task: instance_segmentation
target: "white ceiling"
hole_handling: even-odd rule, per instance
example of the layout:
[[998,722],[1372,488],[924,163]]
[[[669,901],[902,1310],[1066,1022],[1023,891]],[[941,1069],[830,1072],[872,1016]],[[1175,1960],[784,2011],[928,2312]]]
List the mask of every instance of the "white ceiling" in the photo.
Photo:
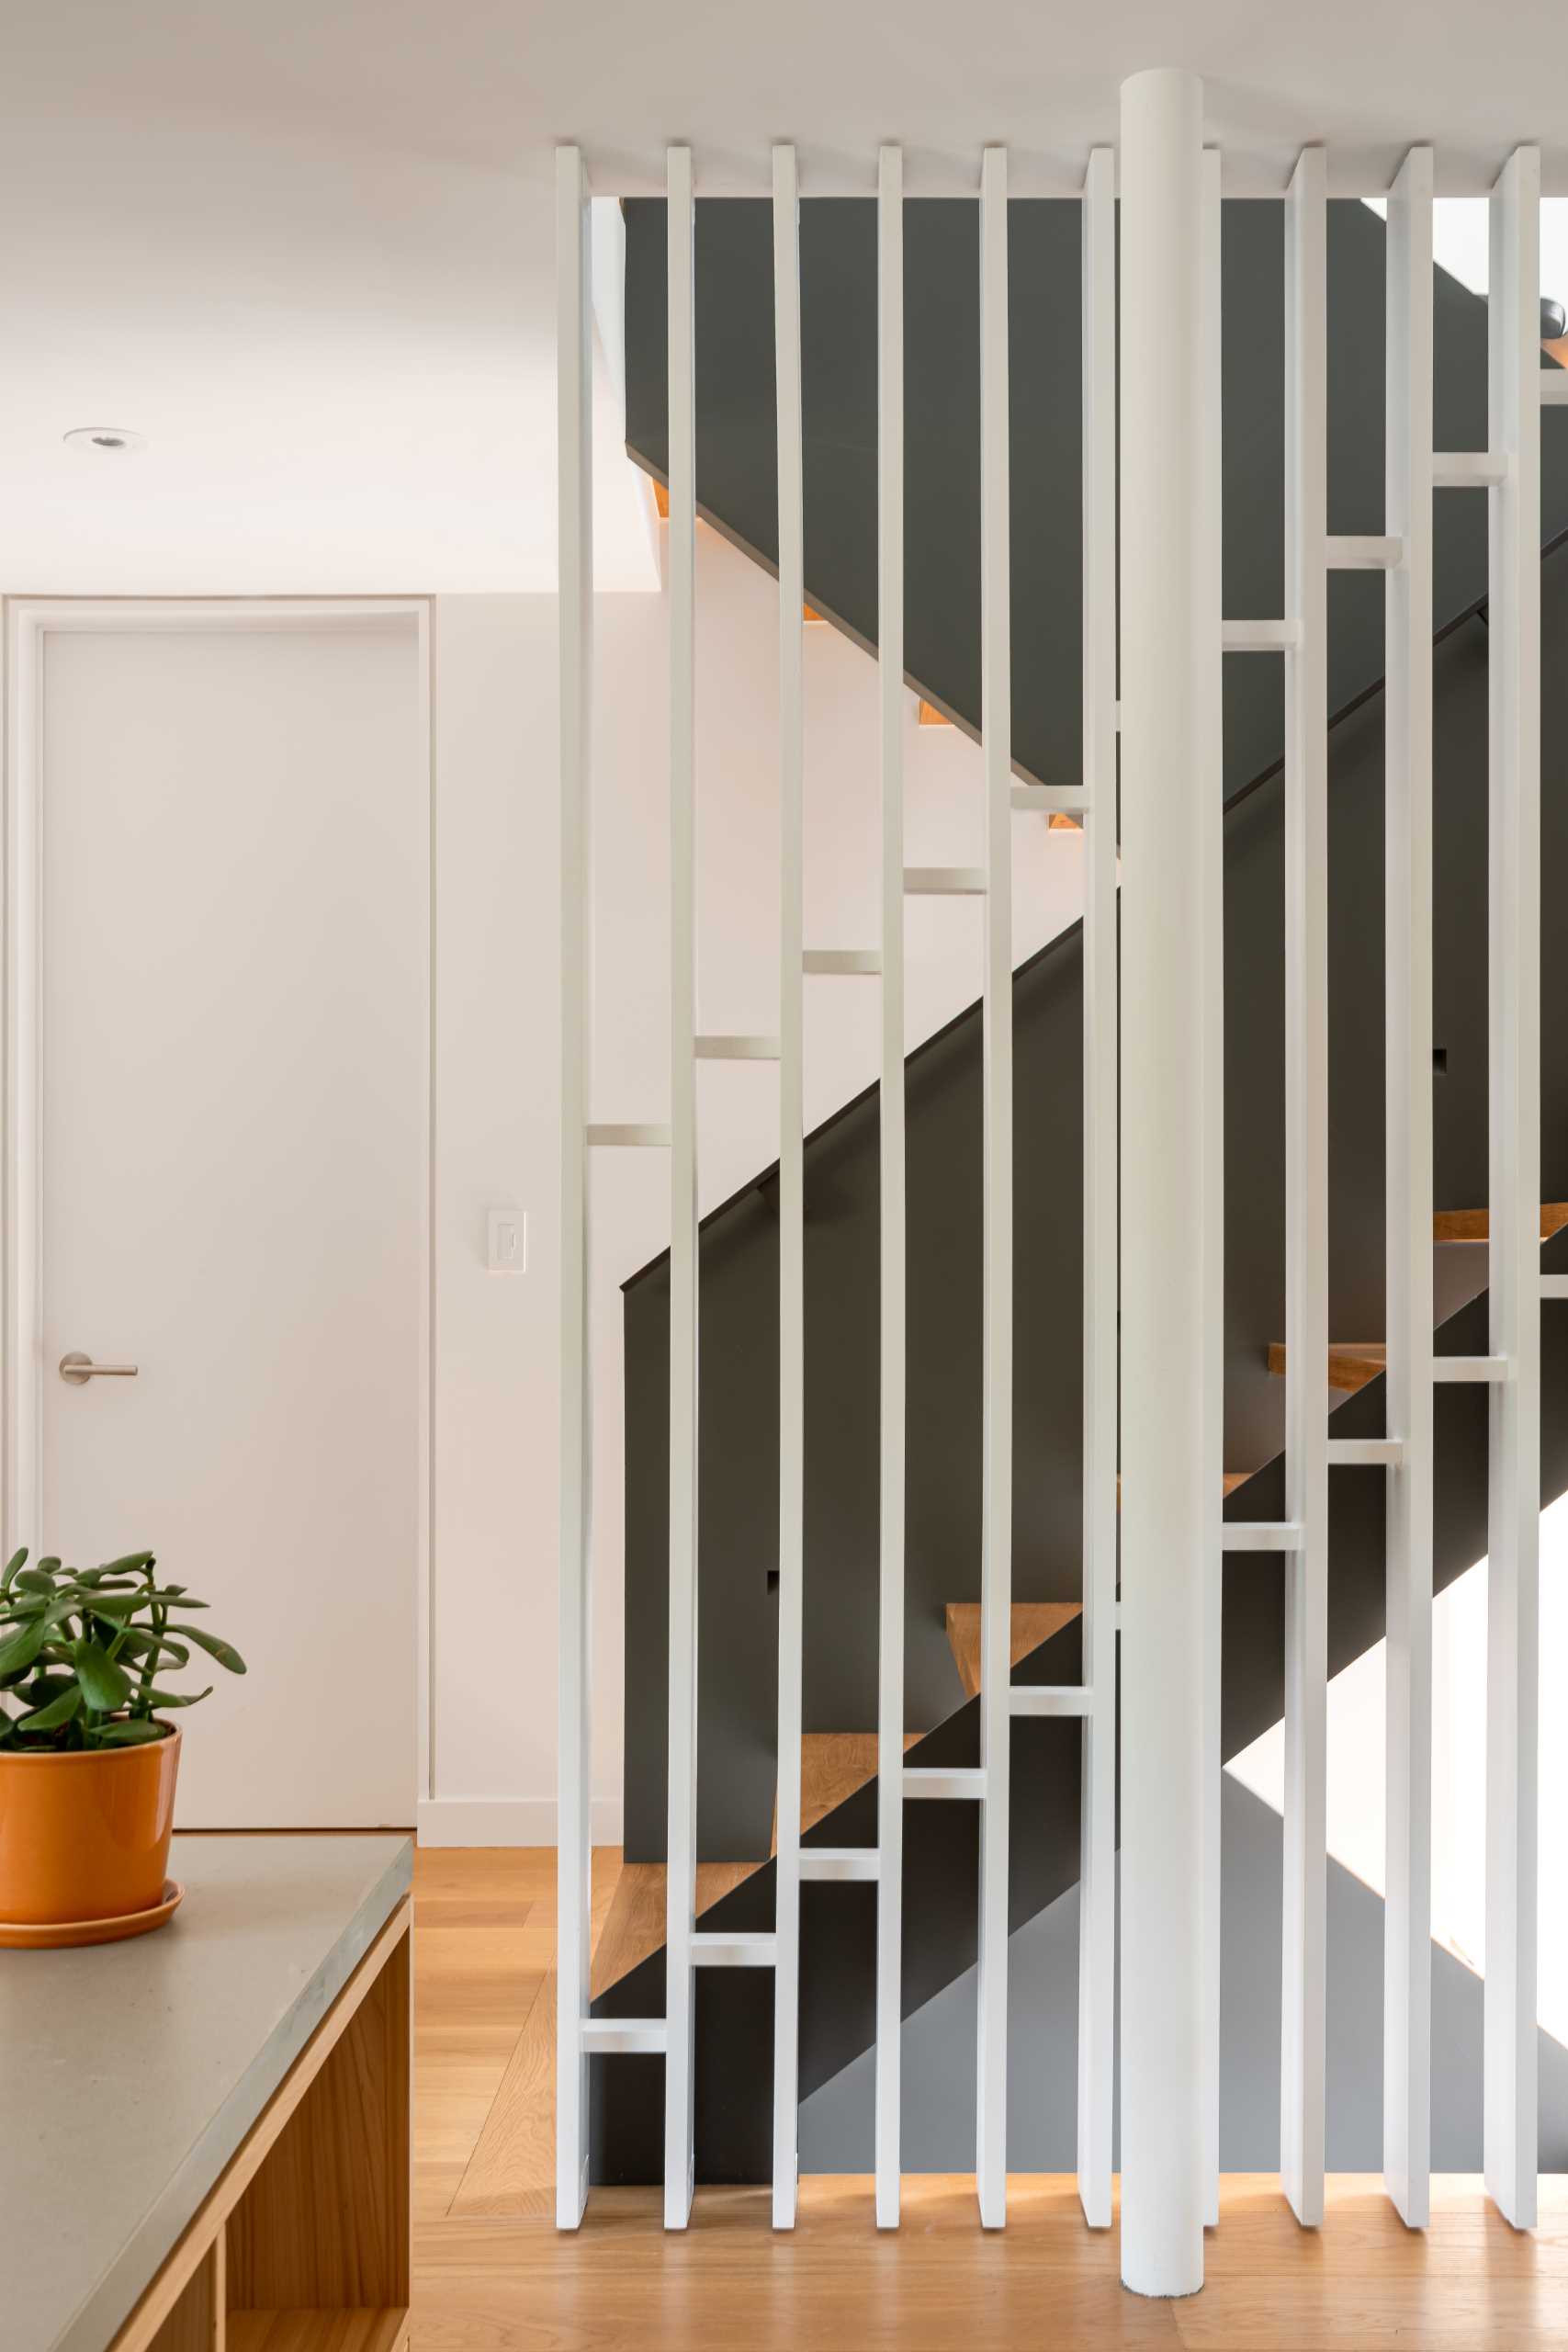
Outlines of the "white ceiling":
[[[691,139],[700,189],[764,193],[771,141],[795,138],[807,194],[871,189],[879,140],[902,140],[911,193],[973,189],[985,141],[1009,142],[1018,193],[1074,187],[1089,144],[1114,136],[1117,81],[1143,64],[1185,62],[1206,75],[1210,127],[1237,191],[1278,189],[1303,140],[1329,140],[1335,188],[1366,194],[1385,184],[1405,143],[1430,139],[1447,193],[1478,193],[1516,141],[1540,141],[1547,187],[1568,192],[1568,8],[1541,0],[1431,0],[1423,8],[1348,0],[1287,8],[1270,0],[1120,0],[1116,7],[1043,9],[1038,0],[795,0],[788,10],[703,0],[6,0],[0,66],[0,203],[9,233],[0,284],[0,585],[21,590],[130,592],[549,589],[554,578],[554,406],[549,150],[564,137],[581,141],[602,194],[658,187],[666,141]],[[654,577],[643,498],[617,452],[613,372],[600,385],[600,578],[646,587]],[[63,448],[62,435],[85,424],[125,426],[147,435],[145,451],[115,460]]]

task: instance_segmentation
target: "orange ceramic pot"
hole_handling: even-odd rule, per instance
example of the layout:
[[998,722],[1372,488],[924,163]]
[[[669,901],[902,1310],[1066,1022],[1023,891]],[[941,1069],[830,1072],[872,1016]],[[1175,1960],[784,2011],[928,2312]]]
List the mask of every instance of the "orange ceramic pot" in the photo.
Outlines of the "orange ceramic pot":
[[0,1751],[0,1923],[62,1924],[122,1917],[156,1906],[164,1894],[181,1735],[174,1729],[158,1742],[124,1747],[39,1754]]

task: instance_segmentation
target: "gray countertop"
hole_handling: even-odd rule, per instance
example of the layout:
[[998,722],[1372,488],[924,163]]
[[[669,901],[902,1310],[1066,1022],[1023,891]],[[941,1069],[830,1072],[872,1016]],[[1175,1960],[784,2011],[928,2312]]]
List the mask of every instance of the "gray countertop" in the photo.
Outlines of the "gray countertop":
[[0,2231],[6,2254],[1,2335],[7,2352],[103,2352],[412,1882],[412,1841],[397,1834],[176,1837],[168,1869],[186,1888],[185,1902],[165,1929],[127,1942],[73,1951],[0,1951]]

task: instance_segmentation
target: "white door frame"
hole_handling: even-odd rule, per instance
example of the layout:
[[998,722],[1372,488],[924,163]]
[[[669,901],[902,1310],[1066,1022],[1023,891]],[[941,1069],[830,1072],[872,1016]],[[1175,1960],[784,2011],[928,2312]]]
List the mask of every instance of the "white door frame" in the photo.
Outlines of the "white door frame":
[[421,1084],[425,1148],[422,1156],[418,1385],[417,1626],[417,1801],[432,1795],[431,1686],[433,1251],[431,1221],[434,1132],[433,1039],[434,819],[430,599],[422,597],[282,598],[257,599],[6,599],[6,803],[4,832],[5,1020],[4,1147],[0,1160],[5,1229],[0,1430],[0,1521],[6,1547],[39,1541],[44,1368],[42,1341],[41,894],[42,733],[39,697],[45,641],[50,633],[334,629],[375,618],[405,617],[414,622],[418,650],[417,753],[425,777],[426,822],[423,834],[423,893],[428,914],[422,943],[423,1013]]

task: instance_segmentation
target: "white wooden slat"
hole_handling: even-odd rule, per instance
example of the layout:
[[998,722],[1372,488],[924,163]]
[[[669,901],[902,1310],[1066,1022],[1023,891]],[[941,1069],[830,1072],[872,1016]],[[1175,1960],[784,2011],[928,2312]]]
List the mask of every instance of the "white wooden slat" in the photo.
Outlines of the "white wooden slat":
[[878,977],[882,969],[882,956],[879,949],[806,949],[803,957],[803,967],[807,977]]
[[699,1060],[751,1060],[776,1062],[781,1058],[781,1041],[779,1037],[770,1035],[708,1033],[695,1035],[693,1041],[693,1056]]
[[561,1114],[559,1382],[560,1403],[556,2201],[558,2227],[577,2228],[585,2208],[588,2173],[588,2067],[579,2031],[590,1997],[591,1807],[591,1491],[586,1126],[589,1100],[589,875],[592,607],[591,220],[586,172],[580,151],[567,146],[556,157],[560,718]]
[[1204,153],[1202,291],[1204,486],[1200,508],[1198,594],[1205,636],[1202,681],[1204,748],[1197,820],[1201,828],[1199,918],[1202,960],[1202,1429],[1201,1477],[1203,1500],[1203,2071],[1205,2222],[1214,2228],[1219,2221],[1220,2018],[1222,1928],[1223,1666],[1224,1405],[1224,995],[1223,592],[1223,354],[1221,155],[1211,148]]
[[1011,791],[1011,805],[1015,811],[1082,815],[1089,807],[1089,794],[1084,786],[1034,785],[1015,783]]
[[691,1955],[693,1966],[736,1968],[773,1967],[776,1961],[776,1937],[773,1931],[735,1931],[705,1930],[695,1932],[691,1939]]
[[1015,1718],[1089,1719],[1092,1715],[1096,1702],[1094,1691],[1085,1687],[1073,1685],[1040,1686],[1013,1685],[1010,1693],[1010,1712]]
[[1300,619],[1292,616],[1280,619],[1259,618],[1224,619],[1222,630],[1223,650],[1234,653],[1292,651],[1301,641]]
[[1287,1520],[1280,1521],[1222,1521],[1221,1533],[1224,1549],[1229,1552],[1300,1552],[1303,1539],[1303,1521]]
[[774,147],[773,208],[776,380],[780,664],[779,1455],[778,1698],[775,1894],[776,1958],[772,2210],[774,2229],[793,2228],[796,2212],[797,2150],[805,1440],[803,954],[804,551],[798,175],[794,147]]
[[1532,147],[1511,155],[1491,198],[1489,298],[1489,443],[1506,469],[1490,501],[1489,631],[1489,1347],[1509,1368],[1489,1396],[1490,1527],[1488,1579],[1485,1973],[1483,2007],[1483,2157],[1487,2190],[1513,2227],[1533,2227],[1537,2218],[1537,2014],[1540,1430],[1540,156]]
[[668,1148],[671,1140],[671,1132],[668,1124],[616,1124],[597,1123],[588,1125],[586,1138],[589,1147],[598,1148]]
[[987,881],[983,1000],[982,1460],[980,1751],[986,1783],[981,1826],[978,1954],[976,2189],[982,2226],[1000,2229],[1006,2219],[1013,1371],[1010,530],[1010,510],[1007,151],[992,145],[983,154],[980,209],[981,576],[981,731],[986,804]]
[[1404,561],[1404,542],[1400,536],[1355,536],[1331,535],[1327,541],[1327,560],[1330,570],[1342,571],[1371,570],[1390,571]]
[[1287,1306],[1286,1519],[1301,1527],[1300,1545],[1286,1559],[1285,1767],[1280,2173],[1286,2195],[1303,2226],[1321,2224],[1324,2195],[1326,1875],[1325,1815],[1327,1625],[1326,1416],[1319,1372],[1328,1351],[1327,1257],[1326,368],[1326,220],[1324,150],[1307,148],[1298,159],[1286,204],[1286,606],[1299,637],[1286,671],[1285,852]]
[[1568,1298],[1568,1273],[1547,1273],[1540,1276],[1540,1295],[1542,1300]]
[[1540,398],[1542,406],[1568,405],[1568,371],[1559,367],[1540,370]]
[[1503,1383],[1510,1378],[1513,1359],[1508,1354],[1434,1357],[1431,1374],[1435,1381],[1446,1384],[1482,1383],[1486,1384]]
[[1385,594],[1386,1411],[1404,1441],[1386,1487],[1386,1761],[1383,2089],[1383,2175],[1389,2195],[1407,2226],[1423,2229],[1429,2220],[1430,2129],[1433,1422],[1432,766],[1433,511],[1433,155],[1420,146],[1407,155],[1392,189],[1387,211],[1385,522],[1405,548],[1403,566],[1388,572]]
[[979,1802],[985,1796],[987,1775],[983,1767],[904,1767],[902,1775],[905,1800]]
[[666,2049],[666,2022],[664,2018],[586,2018],[581,2025],[580,2048],[584,2054],[661,2054]]
[[1089,157],[1081,214],[1083,483],[1083,770],[1085,778],[1083,1394],[1082,1677],[1093,1701],[1082,1735],[1077,2147],[1078,2190],[1086,2223],[1096,2230],[1111,2226],[1115,2024],[1117,1429],[1117,1077],[1116,278],[1114,150],[1100,147]]
[[1444,452],[1434,457],[1434,486],[1442,489],[1494,488],[1499,485],[1506,476],[1508,466],[1507,454],[1502,450]]
[[671,1030],[671,1182],[670,1277],[669,1679],[664,2222],[668,2228],[684,2228],[689,2220],[694,2185],[694,1991],[693,1980],[696,1845],[696,1769],[698,1251],[696,1093],[694,619],[695,491],[694,187],[691,150],[675,145],[667,157],[667,250],[669,466],[668,594],[670,616]]
[[801,1849],[800,1874],[803,1883],[875,1883],[879,1875],[879,1855],[876,1848],[842,1848],[805,1847]]
[[1330,1437],[1326,1445],[1329,1466],[1370,1466],[1398,1468],[1404,1460],[1404,1442],[1398,1438],[1340,1439]]
[[903,876],[903,888],[907,895],[964,896],[984,896],[987,888],[986,869],[966,867],[906,867]]
[[877,297],[878,378],[878,681],[880,713],[881,924],[879,1558],[877,1908],[875,2086],[875,2211],[878,2228],[897,2227],[900,2210],[901,2146],[902,1889],[905,1677],[906,1243],[904,1053],[904,899],[903,741],[904,723],[904,294],[902,154],[897,146],[884,146],[878,158]]

